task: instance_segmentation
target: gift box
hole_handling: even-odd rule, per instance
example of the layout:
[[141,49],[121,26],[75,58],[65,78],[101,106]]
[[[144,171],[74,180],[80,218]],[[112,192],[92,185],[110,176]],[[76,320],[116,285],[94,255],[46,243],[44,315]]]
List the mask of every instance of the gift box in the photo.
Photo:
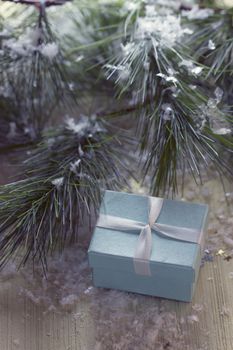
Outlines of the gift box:
[[116,289],[188,302],[191,301],[197,281],[205,238],[208,209],[208,205],[152,197],[111,191],[106,191],[100,210],[100,215],[88,251],[89,264],[93,271],[93,284],[97,287]]

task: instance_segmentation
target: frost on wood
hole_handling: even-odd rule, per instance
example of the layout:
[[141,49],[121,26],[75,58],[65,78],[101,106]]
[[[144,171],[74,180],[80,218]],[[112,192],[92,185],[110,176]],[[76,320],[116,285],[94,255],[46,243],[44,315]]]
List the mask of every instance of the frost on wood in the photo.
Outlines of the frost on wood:
[[[141,350],[141,339],[143,338],[145,349],[151,350],[163,348],[167,343],[171,344],[172,349],[177,350],[181,349],[186,350],[184,336],[181,331],[179,321],[174,312],[164,311],[162,304],[158,305],[155,298],[113,290],[101,289],[92,287],[91,272],[88,266],[86,249],[75,247],[66,249],[64,255],[49,261],[49,269],[47,278],[43,277],[43,273],[40,267],[35,268],[34,277],[32,271],[28,268],[21,271],[20,276],[24,281],[21,286],[18,286],[19,298],[25,297],[35,304],[43,307],[45,314],[52,312],[59,313],[69,312],[77,324],[82,321],[83,315],[81,312],[76,312],[75,305],[78,304],[88,303],[90,307],[91,317],[95,320],[96,334],[96,349],[106,350],[113,349],[130,349]],[[12,268],[4,273],[4,280],[7,280],[7,273],[12,280],[19,272]]]
[[[202,300],[192,306],[186,318],[178,319],[174,311],[169,311],[170,306],[165,309],[164,305],[171,305],[161,299],[112,290],[94,288],[92,284],[91,272],[88,266],[87,255],[87,249],[90,238],[83,235],[82,242],[83,246],[67,248],[62,256],[50,259],[48,263],[49,267],[47,278],[43,277],[43,272],[40,267],[35,267],[34,275],[29,266],[18,273],[15,264],[8,265],[0,276],[1,288],[16,278],[19,297],[28,299],[35,304],[43,308],[45,314],[50,312],[61,313],[70,312],[74,322],[81,322],[84,316],[81,312],[77,312],[76,306],[86,304],[90,309],[90,317],[94,320],[96,335],[95,350],[107,350],[112,349],[116,350],[129,349],[140,350],[145,349],[152,350],[156,349],[189,350],[190,340],[182,330],[182,326],[187,324],[191,327],[200,327],[199,321],[206,310],[205,305],[201,304]],[[216,251],[225,244],[229,250],[233,251],[232,243],[233,239],[232,231],[233,219],[232,215],[226,214],[224,193],[221,189],[221,195],[217,195],[216,206],[211,208],[207,243],[208,251]],[[192,193],[192,200],[205,197],[209,204],[213,205],[213,188],[216,192],[215,185],[208,187],[208,178],[203,176],[203,182],[207,184],[201,188],[192,183],[188,184],[186,192]],[[229,203],[233,206],[233,192],[227,193]],[[226,317],[227,311],[223,309],[220,314]],[[226,276],[232,280],[232,272]],[[162,109],[166,110],[169,106],[164,105]],[[211,276],[208,283],[212,281]],[[209,194],[207,199],[206,192]]]
[[193,324],[199,322],[199,319],[197,315],[193,314],[191,315],[189,315],[187,319],[188,321],[188,323]]

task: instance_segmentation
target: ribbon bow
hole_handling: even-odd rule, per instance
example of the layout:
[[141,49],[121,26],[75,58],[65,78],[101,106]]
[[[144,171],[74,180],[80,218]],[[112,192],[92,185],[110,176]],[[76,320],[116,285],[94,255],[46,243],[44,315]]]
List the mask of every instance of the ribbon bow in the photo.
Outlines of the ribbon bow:
[[185,242],[196,243],[201,245],[202,237],[199,230],[157,223],[158,218],[162,210],[164,200],[161,198],[149,197],[149,205],[148,222],[147,224],[128,219],[102,214],[100,214],[99,219],[97,223],[97,227],[126,232],[140,232],[134,255],[134,265],[135,273],[137,274],[149,276],[151,275],[150,264],[150,260],[153,242],[152,239],[152,230],[156,231],[160,236],[171,239]]

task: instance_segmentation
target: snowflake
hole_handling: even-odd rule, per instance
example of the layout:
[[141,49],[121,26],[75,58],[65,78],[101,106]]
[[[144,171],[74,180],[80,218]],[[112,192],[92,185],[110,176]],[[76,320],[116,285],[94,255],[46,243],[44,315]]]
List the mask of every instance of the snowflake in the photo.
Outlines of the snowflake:
[[172,75],[168,76],[162,73],[160,73],[156,74],[156,75],[162,78],[167,82],[172,82],[175,86],[178,81],[177,78],[176,78]]
[[168,121],[173,119],[174,117],[174,112],[170,104],[166,103],[162,104],[161,108],[163,112],[162,116],[163,120]]
[[203,67],[197,66],[195,68],[194,66],[191,70],[191,72],[194,76],[198,76],[202,73]]
[[208,43],[208,49],[213,50],[215,50],[216,46],[214,42],[211,40],[209,40]]
[[77,134],[79,134],[81,133],[90,126],[89,121],[88,123],[88,118],[83,118],[83,121],[82,121],[77,124],[75,123],[74,118],[67,117],[66,122],[66,128],[71,131],[72,131]]
[[76,174],[77,174],[77,169],[79,168],[81,161],[81,159],[79,159],[74,162],[70,164],[70,171]]
[[12,88],[9,83],[5,83],[4,85],[0,86],[0,96],[3,96],[5,98],[11,97],[12,95]]
[[223,97],[223,90],[221,88],[217,87],[214,92],[216,99],[217,103],[220,103]]
[[181,0],[171,0],[167,1],[161,0],[154,0],[157,6],[164,7],[168,7],[174,10],[179,10],[180,7],[182,2]]
[[219,135],[223,135],[232,134],[232,130],[229,128],[219,128],[221,129],[213,130],[215,134]]
[[64,177],[60,177],[55,179],[51,182],[55,187],[59,188],[63,185],[64,181]]
[[10,36],[10,33],[8,29],[4,28],[1,32],[0,30],[0,36],[1,40],[2,38],[6,38]]
[[118,77],[117,82],[120,80],[122,80],[123,81],[128,79],[130,75],[131,71],[131,67],[127,64],[121,65],[122,64],[116,65],[105,64],[107,65],[103,66],[112,72],[107,76],[107,79],[110,79],[112,75],[116,72],[118,73]]
[[123,6],[121,10],[121,12],[123,16],[128,14],[128,13],[137,11],[140,7],[141,4],[139,3],[142,1],[138,0],[140,1],[134,0],[136,1],[132,0],[125,0]]
[[197,127],[199,127],[201,131],[202,130],[206,123],[206,122],[211,120],[212,128],[213,132],[220,135],[223,135],[231,133],[231,131],[228,127],[225,120],[220,120],[220,113],[218,108],[218,104],[221,102],[223,95],[223,91],[218,87],[217,86],[214,93],[215,97],[208,100],[207,103],[200,106],[200,110],[201,112],[199,116],[199,120],[197,122]]
[[55,43],[49,43],[44,45],[43,44],[40,48],[40,51],[42,55],[50,59],[51,60],[58,55],[59,49],[57,44]]
[[31,53],[32,49],[32,46],[26,46],[25,43],[19,40],[11,39],[10,39],[3,42],[3,49],[9,49],[11,52],[13,58],[15,53],[16,54],[20,56],[26,56]]
[[127,63],[123,68],[123,69],[119,71],[119,79],[123,81],[127,80],[129,78],[131,73],[131,69],[129,65]]
[[215,98],[210,98],[207,103],[207,106],[211,109],[215,109],[217,106],[221,101],[223,97],[223,92],[221,88],[217,87],[214,92]]
[[26,32],[17,39],[16,38],[12,38],[4,41],[3,46],[4,50],[6,48],[11,51],[13,57],[15,56],[13,55],[26,56],[30,56],[34,51],[38,49],[38,41],[41,36],[41,31],[38,29],[34,29],[28,28]]
[[121,48],[123,53],[123,56],[129,56],[134,51],[136,46],[134,42],[130,42],[128,43],[124,44],[126,45],[121,44]]
[[75,60],[75,62],[79,62],[83,60],[84,59],[84,55],[78,55]]
[[196,76],[195,77],[200,75],[202,73],[203,67],[197,66],[190,60],[184,59],[179,63],[180,68],[181,67],[183,66],[187,68],[189,74],[190,73],[192,75]]
[[14,139],[15,135],[16,137],[17,131],[17,126],[15,122],[10,122],[9,125],[9,131],[7,135],[8,138],[10,139]]
[[153,37],[156,41],[158,46],[165,47],[172,47],[182,38],[184,34],[192,34],[192,30],[188,28],[182,28],[181,25],[180,17],[173,14],[162,14],[156,11],[154,6],[148,5],[146,8],[146,13],[145,17],[139,17],[137,21],[137,27],[135,37],[140,40],[143,39],[147,39]]
[[212,9],[207,8],[203,9],[200,9],[198,5],[194,5],[191,10],[187,11],[182,11],[182,15],[183,17],[187,17],[190,20],[196,20],[198,19],[203,20],[214,14],[214,10]]

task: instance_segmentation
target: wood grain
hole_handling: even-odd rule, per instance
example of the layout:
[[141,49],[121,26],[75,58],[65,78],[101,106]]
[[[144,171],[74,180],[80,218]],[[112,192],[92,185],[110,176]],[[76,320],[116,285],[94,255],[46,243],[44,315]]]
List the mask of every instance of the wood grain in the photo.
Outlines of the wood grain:
[[[94,349],[94,342],[95,336],[93,322],[90,314],[88,305],[78,303],[71,312],[64,312],[60,314],[51,312],[47,312],[41,307],[30,301],[26,296],[20,300],[13,282],[7,286],[1,288],[0,297],[0,350],[77,350],[85,350]],[[77,313],[83,316],[76,319],[72,316]],[[18,301],[23,299],[23,303]]]
[[[198,316],[199,322],[192,322],[194,323],[184,322],[181,327],[186,336],[186,341],[189,350],[233,350],[233,279],[231,279],[229,274],[233,271],[233,263],[224,261],[222,257],[216,257],[214,261],[205,264],[200,273],[197,289],[192,304],[186,304],[168,301],[165,302],[166,308],[170,310],[175,310],[178,318],[186,320],[188,316],[194,314]],[[203,305],[203,310],[198,312],[195,311],[196,304]]]
[[[1,284],[0,293],[0,350],[95,350],[95,330],[96,326],[87,302],[78,302],[70,312],[55,313],[46,311],[43,307],[31,302],[27,295],[19,298],[17,286],[27,287],[19,276],[14,279]],[[233,259],[228,262],[219,256],[215,256],[213,262],[206,262],[201,269],[198,284],[192,304],[159,299],[148,298],[146,303],[162,305],[166,311],[174,311],[180,324],[181,331],[185,336],[186,348],[181,350],[233,350],[233,277]],[[232,215],[232,208],[226,206],[226,202],[222,200],[223,196],[221,184],[217,178],[205,183],[206,188],[213,189],[209,201],[211,212],[216,213],[221,206],[226,215]],[[200,189],[200,194],[196,194],[194,200],[203,202]],[[203,305],[203,310],[197,311],[198,305]],[[192,315],[196,315],[196,319],[192,322]],[[81,317],[73,317],[78,313]]]
[[[17,280],[13,282],[3,284],[0,293],[0,350],[94,350],[95,326],[89,308],[89,304],[78,303],[71,312],[64,312],[60,314],[54,313],[46,313],[43,308],[30,301],[27,297],[19,298],[15,288],[16,284],[22,282]],[[233,280],[230,274],[233,270],[233,263],[225,261],[222,257],[215,257],[214,262],[207,262],[201,270],[196,292],[192,303],[185,303],[169,301],[161,301],[165,309],[171,311],[175,311],[178,319],[181,321],[181,327],[182,331],[185,335],[187,345],[189,350],[233,350]],[[200,321],[187,322],[188,316],[196,314]],[[203,310],[199,311],[195,311],[197,304],[203,305]],[[73,315],[77,312],[83,316],[76,320]]]

